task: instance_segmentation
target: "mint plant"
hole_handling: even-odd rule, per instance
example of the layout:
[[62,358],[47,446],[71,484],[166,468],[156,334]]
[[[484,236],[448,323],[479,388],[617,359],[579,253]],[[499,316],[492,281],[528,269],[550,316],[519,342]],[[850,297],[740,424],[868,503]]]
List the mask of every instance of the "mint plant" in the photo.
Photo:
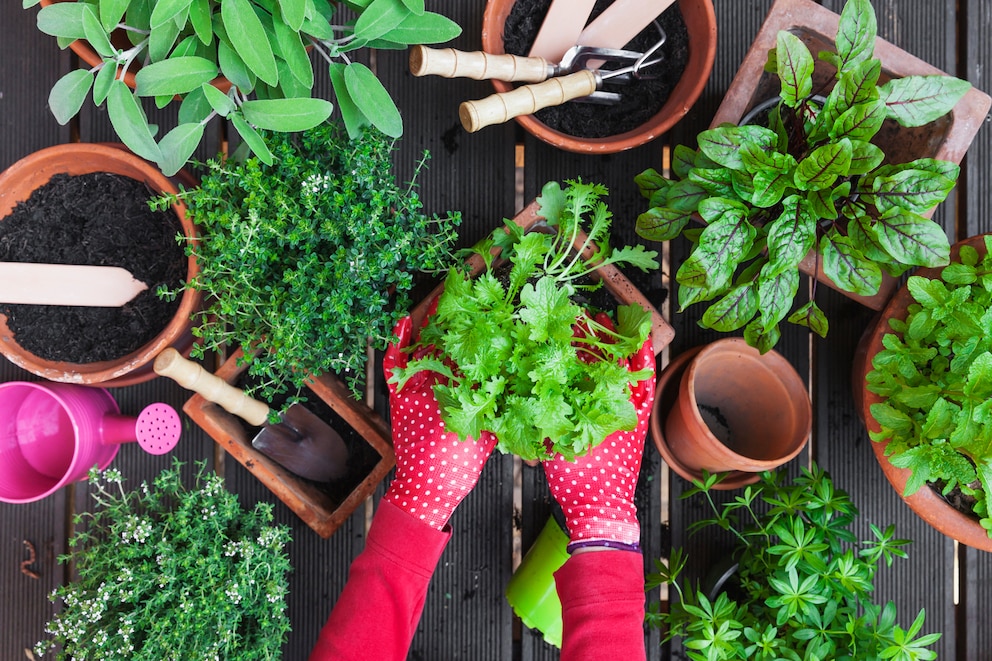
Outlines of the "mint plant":
[[831,659],[891,659],[905,661],[936,659],[931,647],[941,636],[940,632],[920,635],[926,615],[922,608],[907,630],[896,624],[897,610],[891,601],[880,607],[872,599],[874,577],[882,559],[890,567],[894,558],[907,556],[902,547],[910,542],[894,538],[894,526],[882,530],[871,523],[872,539],[859,542],[850,527],[860,514],[846,492],[836,488],[828,474],[815,465],[787,485],[785,471],[762,473],[757,484],[748,486],[734,500],[716,505],[711,493],[722,477],[705,473],[682,497],[705,496],[715,517],[693,523],[692,532],[713,525],[732,533],[737,570],[731,579],[740,597],[732,597],[725,584],[715,598],[700,588],[683,588],[677,580],[688,560],[680,550],[673,552],[668,564],[656,559],[656,571],[647,574],[647,590],[667,583],[674,587],[680,599],[664,613],[657,602],[650,606],[646,621],[654,626],[668,625],[665,641],[680,637],[690,659],[701,661],[748,659],[752,661]]
[[52,651],[55,659],[127,659],[135,661],[161,661],[165,659],[211,659],[278,660],[290,626],[286,610],[290,564],[285,548],[290,541],[289,527],[273,524],[272,505],[261,502],[249,511],[242,508],[236,496],[225,489],[223,479],[199,465],[191,487],[185,487],[181,475],[181,465],[177,460],[150,483],[142,483],[139,489],[126,489],[119,470],[91,471],[89,477],[96,510],[75,515],[77,530],[70,541],[71,554],[58,558],[63,563],[72,562],[79,576],[53,593],[52,600],[61,602],[61,609],[45,627],[49,638],[37,644],[35,651],[39,656]]
[[985,237],[985,255],[968,245],[962,245],[958,260],[943,269],[938,279],[912,275],[906,284],[915,302],[908,307],[906,319],[889,319],[890,332],[882,338],[884,348],[875,355],[867,380],[867,389],[885,399],[869,408],[881,430],[869,434],[874,442],[890,440],[885,452],[892,464],[912,471],[903,495],[911,495],[929,483],[946,495],[956,488],[972,503],[973,513],[992,538],[992,515],[989,511],[989,495],[992,489],[992,349],[992,258],[988,253],[992,239]]
[[[442,15],[426,11],[422,0],[157,0],[80,0],[54,3],[41,9],[36,20],[40,31],[57,37],[62,49],[76,39],[85,39],[103,60],[94,69],[79,69],[66,74],[53,86],[48,103],[59,123],[64,124],[77,114],[91,92],[95,105],[105,104],[115,132],[134,153],[157,163],[166,175],[177,173],[200,143],[207,123],[215,116],[223,116],[263,162],[271,165],[274,159],[257,129],[285,132],[303,131],[328,119],[334,106],[324,99],[311,97],[315,76],[307,48],[311,48],[328,69],[339,110],[352,138],[366,125],[372,125],[393,138],[402,135],[402,119],[388,92],[366,65],[351,60],[347,54],[360,48],[405,49],[409,44],[444,43],[460,34],[460,27]],[[178,124],[158,140],[140,100],[151,97],[160,109],[177,97],[181,99]],[[124,82],[126,73],[136,71],[134,92]],[[117,47],[116,34],[124,33],[128,47]],[[211,84],[219,76],[223,76],[231,86]],[[42,0],[23,0],[24,7],[33,7]],[[355,18],[342,17],[342,10],[350,10]]]
[[[697,151],[680,144],[672,155],[673,182],[648,169],[636,178],[642,195],[650,199],[650,208],[637,219],[637,232],[646,239],[664,241],[683,235],[695,244],[676,274],[680,310],[698,302],[713,301],[702,316],[701,325],[721,331],[743,329],[747,342],[765,352],[777,343],[783,318],[825,336],[829,323],[814,299],[793,311],[793,302],[799,286],[799,262],[812,250],[827,277],[843,290],[866,296],[878,293],[883,271],[896,276],[913,266],[938,266],[948,263],[949,243],[941,226],[921,215],[945,199],[960,173],[956,164],[925,157],[903,164],[886,164],[884,151],[871,141],[888,118],[905,127],[923,126],[949,112],[971,85],[950,76],[908,76],[879,84],[882,63],[873,56],[876,37],[876,17],[869,0],[848,0],[842,11],[835,52],[820,52],[819,59],[837,70],[830,91],[813,89],[814,58],[802,41],[789,31],[780,31],[765,69],[776,73],[781,83],[780,101],[770,112],[766,125],[725,125],[699,133]],[[695,215],[706,224],[702,229],[685,229]]]
[[[630,373],[620,362],[638,351],[650,334],[651,315],[637,304],[618,306],[612,323],[605,323],[575,298],[602,286],[602,281],[588,278],[599,266],[607,264],[635,266],[643,270],[657,268],[656,253],[640,246],[611,248],[608,242],[612,214],[601,199],[608,192],[604,186],[575,180],[564,189],[556,182],[546,183],[537,202],[550,232],[524,231],[512,221],[469,250],[484,260],[485,270],[474,279],[463,268],[449,270],[435,313],[421,332],[418,346],[435,348],[435,353],[411,361],[406,369],[397,369],[391,380],[401,388],[412,375],[428,369],[447,377],[434,388],[446,427],[464,440],[489,430],[499,438],[498,450],[530,460],[548,457],[557,452],[569,460],[590,450],[617,429],[634,430],[637,422],[628,384],[650,377],[647,372]],[[492,252],[497,248],[509,265],[505,273],[499,269]],[[577,250],[573,247],[585,226],[588,232]],[[581,256],[588,247],[593,254]]]
[[179,193],[200,233],[200,239],[187,243],[187,253],[193,255],[201,271],[184,285],[204,292],[207,304],[196,317],[194,357],[223,347],[244,349],[248,373],[257,379],[256,391],[268,399],[293,387],[301,388],[309,377],[332,371],[345,378],[358,398],[364,380],[369,346],[385,349],[395,322],[407,313],[414,272],[441,273],[455,261],[451,251],[462,216],[456,212],[441,217],[425,215],[413,184],[400,189],[390,172],[392,141],[370,127],[352,141],[339,123],[325,123],[299,134],[262,133],[274,158],[271,166],[252,156],[244,162],[211,160],[199,187]]

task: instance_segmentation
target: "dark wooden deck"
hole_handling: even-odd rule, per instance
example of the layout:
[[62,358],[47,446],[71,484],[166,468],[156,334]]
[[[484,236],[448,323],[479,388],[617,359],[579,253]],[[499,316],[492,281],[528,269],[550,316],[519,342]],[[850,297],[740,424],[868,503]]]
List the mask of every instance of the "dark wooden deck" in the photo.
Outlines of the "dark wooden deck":
[[[373,64],[402,110],[407,131],[396,154],[398,178],[407,180],[422,149],[434,155],[419,184],[429,210],[459,209],[464,213],[463,244],[473,242],[536,195],[544,181],[578,176],[607,184],[622,240],[634,241],[633,221],[644,205],[631,180],[645,167],[660,165],[665,145],[688,141],[708,123],[773,0],[714,0],[719,25],[717,61],[705,91],[684,122],[662,140],[621,155],[594,157],[559,152],[523,134],[512,123],[469,136],[459,128],[456,111],[459,100],[484,97],[492,89],[484,82],[413,78],[407,71],[405,53],[379,52]],[[855,344],[873,315],[868,311],[821,287],[819,295],[833,325],[826,341],[789,329],[778,347],[808,379],[814,402],[814,435],[808,450],[794,464],[816,460],[831,472],[837,484],[849,491],[868,521],[896,524],[900,535],[915,540],[908,559],[879,574],[878,598],[894,600],[903,616],[925,606],[928,630],[945,633],[937,646],[940,659],[992,660],[992,555],[958,546],[922,522],[899,499],[880,471],[851,400],[849,373]],[[502,592],[514,566],[514,540],[525,550],[548,516],[549,497],[542,472],[501,456],[491,459],[479,485],[453,517],[454,537],[439,565],[410,658],[430,661],[555,659],[558,652],[516,622]],[[45,106],[50,86],[76,62],[33,26],[36,10],[24,10],[13,0],[0,5],[0,170],[34,150],[62,142],[114,140],[105,112],[88,105],[71,127],[59,127]],[[55,556],[65,551],[68,515],[87,504],[84,486],[78,485],[42,501],[25,505],[0,505],[0,659],[21,659],[38,638],[53,609],[46,596],[66,578]],[[248,504],[261,499],[276,502],[279,519],[293,527],[290,611],[293,627],[283,658],[304,660],[345,581],[350,561],[362,548],[371,502],[327,541],[316,536],[197,428],[189,424],[175,454],[184,460],[207,459],[226,476],[228,486]],[[992,4],[987,0],[874,0],[882,36],[939,68],[969,80],[981,90],[992,91]],[[669,473],[649,441],[642,478],[648,503],[642,510],[646,564],[673,546],[687,546],[699,567],[712,549],[705,538],[686,539],[685,528],[701,512],[677,499],[686,483]],[[957,192],[936,214],[952,239],[992,230],[992,130],[982,129],[966,158]],[[676,338],[664,360],[718,336],[696,326],[698,310],[676,315],[666,296],[667,274],[640,283],[675,326]],[[467,51],[479,48],[483,0],[428,0],[428,7],[454,18],[465,29],[454,45]],[[179,408],[189,394],[163,378],[144,385],[112,391],[125,413],[135,413],[151,401],[166,401]],[[133,483],[152,477],[171,460],[148,456],[136,447],[124,447],[115,463]],[[20,572],[26,539],[38,548],[37,580]],[[36,380],[0,359],[0,380]],[[218,126],[199,154],[202,159],[220,149],[222,134]],[[670,658],[653,631],[649,636],[649,659]],[[686,252],[681,240],[667,248],[672,272]],[[823,4],[838,12],[843,0],[825,0]]]

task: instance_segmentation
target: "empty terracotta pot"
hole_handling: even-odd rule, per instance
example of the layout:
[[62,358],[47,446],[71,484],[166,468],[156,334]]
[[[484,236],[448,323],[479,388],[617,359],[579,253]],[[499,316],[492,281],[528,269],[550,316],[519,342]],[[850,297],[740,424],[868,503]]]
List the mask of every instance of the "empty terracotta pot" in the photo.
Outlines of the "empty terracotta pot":
[[660,376],[651,424],[652,437],[662,456],[673,470],[687,480],[700,478],[702,470],[730,473],[720,487],[729,490],[755,481],[758,473],[776,468],[795,457],[807,443],[811,430],[812,409],[805,382],[785,358],[773,350],[763,355],[740,338],[727,338],[686,352],[673,361]]

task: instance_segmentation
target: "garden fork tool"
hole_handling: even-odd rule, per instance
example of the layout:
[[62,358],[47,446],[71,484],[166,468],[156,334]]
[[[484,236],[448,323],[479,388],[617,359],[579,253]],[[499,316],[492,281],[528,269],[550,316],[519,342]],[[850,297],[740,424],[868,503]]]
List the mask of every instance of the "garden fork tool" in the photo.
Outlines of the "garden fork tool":
[[[576,99],[609,104],[619,101],[619,94],[600,90],[605,81],[626,84],[646,77],[645,70],[661,62],[663,58],[658,52],[666,39],[664,31],[656,24],[661,39],[645,52],[586,46],[574,46],[566,52],[560,63],[554,64],[541,57],[524,57],[507,54],[491,54],[479,51],[467,52],[454,49],[433,49],[418,45],[411,50],[410,69],[414,76],[437,75],[450,78],[495,79],[510,82],[539,83],[535,85],[525,85],[509,92],[496,94],[479,101],[469,101],[461,104],[459,112],[463,126],[470,132],[548,107]],[[586,64],[593,61],[600,63],[607,62],[622,66],[616,69],[585,69]]]

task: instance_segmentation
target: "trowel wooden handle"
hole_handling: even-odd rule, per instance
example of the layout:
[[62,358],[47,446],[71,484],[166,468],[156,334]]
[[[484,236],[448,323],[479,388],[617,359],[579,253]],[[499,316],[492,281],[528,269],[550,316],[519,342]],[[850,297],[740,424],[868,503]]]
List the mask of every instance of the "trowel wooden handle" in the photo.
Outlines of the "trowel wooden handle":
[[201,395],[209,401],[217,404],[229,412],[240,417],[250,424],[256,426],[262,426],[268,421],[269,407],[263,402],[253,399],[240,390],[205,369],[199,364],[185,358],[174,348],[168,347],[157,356],[153,366],[156,373],[173,379],[180,385]]
[[490,125],[499,124],[518,116],[530,114],[542,108],[559,105],[570,100],[586,96],[597,90],[597,75],[587,69],[565,76],[551,79],[539,84],[523,86],[509,92],[495,94],[481,100],[464,102],[460,105],[459,116],[466,131],[473,132]]
[[553,71],[553,67],[542,57],[524,57],[506,54],[491,54],[480,51],[467,52],[450,48],[434,49],[419,45],[411,47],[409,63],[411,73],[415,76],[435,75],[448,78],[494,79],[506,81],[539,82],[546,81]]

